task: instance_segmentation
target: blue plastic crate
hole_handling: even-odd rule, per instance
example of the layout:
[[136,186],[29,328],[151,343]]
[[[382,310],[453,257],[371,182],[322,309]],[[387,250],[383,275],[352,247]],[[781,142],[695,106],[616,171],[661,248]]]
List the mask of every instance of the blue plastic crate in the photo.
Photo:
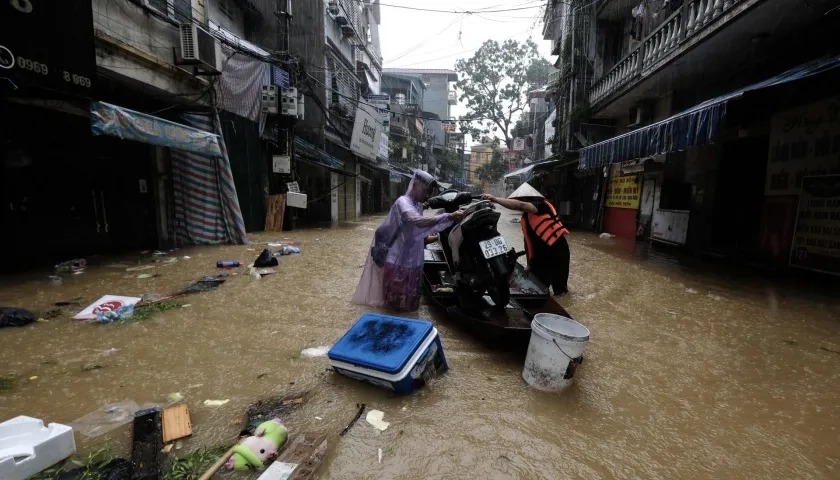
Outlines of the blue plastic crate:
[[369,313],[361,317],[329,351],[328,356],[333,367],[338,373],[404,394],[410,393],[425,385],[434,375],[446,371],[448,367],[438,333],[430,322]]

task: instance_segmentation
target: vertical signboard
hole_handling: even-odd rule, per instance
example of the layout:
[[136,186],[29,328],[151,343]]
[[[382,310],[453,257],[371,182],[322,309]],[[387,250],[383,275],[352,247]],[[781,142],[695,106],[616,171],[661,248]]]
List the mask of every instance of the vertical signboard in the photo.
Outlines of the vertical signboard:
[[627,176],[614,176],[611,178],[606,191],[606,206],[613,208],[638,209],[640,205],[641,191],[638,175],[629,175]]
[[790,266],[840,275],[840,175],[819,176],[805,177],[802,182],[796,226],[791,251]]
[[351,138],[350,148],[352,152],[364,158],[371,160],[375,160],[378,154],[380,147],[380,141],[382,130],[382,119],[380,114],[372,107],[363,103],[359,103],[357,108],[354,126]]
[[333,172],[330,173],[331,195],[331,219],[332,223],[338,223],[338,174]]
[[390,132],[390,110],[389,112],[390,95],[386,94],[377,94],[367,96],[367,102],[373,106],[382,115],[383,132]]
[[380,142],[378,160],[387,162],[389,158],[389,135],[383,132],[380,137]]

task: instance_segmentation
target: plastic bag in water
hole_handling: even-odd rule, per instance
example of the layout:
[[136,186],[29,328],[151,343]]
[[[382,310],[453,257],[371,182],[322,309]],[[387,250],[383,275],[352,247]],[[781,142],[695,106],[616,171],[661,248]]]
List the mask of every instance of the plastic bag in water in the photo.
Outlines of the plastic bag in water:
[[128,319],[132,317],[134,312],[134,305],[128,305],[119,308],[113,311],[96,311],[96,320],[100,323],[112,323],[116,321]]

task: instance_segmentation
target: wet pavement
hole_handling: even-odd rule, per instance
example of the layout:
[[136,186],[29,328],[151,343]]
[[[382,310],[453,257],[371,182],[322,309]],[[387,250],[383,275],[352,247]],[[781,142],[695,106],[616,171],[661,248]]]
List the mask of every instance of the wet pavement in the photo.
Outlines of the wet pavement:
[[[541,393],[528,388],[521,377],[524,354],[501,354],[484,347],[424,303],[414,316],[434,321],[440,332],[451,371],[416,394],[402,398],[326,371],[328,359],[301,357],[302,349],[333,344],[367,308],[349,304],[379,216],[336,228],[249,235],[254,242],[294,239],[304,253],[280,258],[278,273],[256,281],[245,275],[232,276],[218,290],[178,299],[189,307],[159,313],[144,322],[102,325],[70,320],[79,306],[46,323],[0,330],[0,375],[16,379],[12,390],[0,393],[0,420],[23,414],[66,424],[108,403],[125,401],[166,403],[167,396],[179,391],[190,406],[194,435],[183,442],[182,452],[232,442],[242,427],[242,414],[250,403],[269,396],[308,392],[308,402],[284,419],[293,433],[320,429],[329,434],[329,455],[317,478],[330,479],[520,478],[643,479],[840,479],[840,300],[806,287],[790,289],[752,274],[735,274],[721,267],[688,268],[667,253],[630,254],[618,241],[572,232],[570,293],[559,302],[593,332],[584,363],[577,371],[575,386],[562,393]],[[52,286],[42,272],[0,278],[0,305],[46,311],[57,301],[78,301],[84,306],[105,294],[134,295],[177,292],[202,275],[214,275],[216,260],[253,261],[264,245],[187,248],[172,253],[179,261],[134,273],[112,264],[120,261],[137,262],[139,255],[94,260],[85,272]],[[93,439],[76,436],[81,450],[107,444],[118,454],[127,454],[131,427],[124,427]],[[381,433],[361,419],[343,438],[337,434],[355,416],[357,402],[383,411],[391,427]],[[522,249],[522,235],[510,212],[504,212],[499,227],[514,247]],[[230,401],[222,406],[204,406],[207,399]],[[156,278],[137,279],[143,273],[161,274]]]

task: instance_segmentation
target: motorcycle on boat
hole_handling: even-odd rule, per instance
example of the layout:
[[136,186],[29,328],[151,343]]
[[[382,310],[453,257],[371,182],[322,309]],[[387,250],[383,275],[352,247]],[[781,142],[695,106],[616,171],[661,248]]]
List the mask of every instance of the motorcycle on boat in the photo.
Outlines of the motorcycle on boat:
[[[469,193],[447,190],[427,201],[428,208],[441,209],[447,213],[455,212],[465,206],[463,219],[440,233],[440,242],[450,270],[454,275],[459,303],[464,308],[468,308],[483,297],[486,291],[496,307],[504,309],[510,301],[510,292],[509,281],[517,262],[517,258],[524,255],[524,251],[518,253],[508,245],[505,239],[499,232],[497,226],[500,215],[493,204]],[[474,204],[472,200],[480,200]]]

